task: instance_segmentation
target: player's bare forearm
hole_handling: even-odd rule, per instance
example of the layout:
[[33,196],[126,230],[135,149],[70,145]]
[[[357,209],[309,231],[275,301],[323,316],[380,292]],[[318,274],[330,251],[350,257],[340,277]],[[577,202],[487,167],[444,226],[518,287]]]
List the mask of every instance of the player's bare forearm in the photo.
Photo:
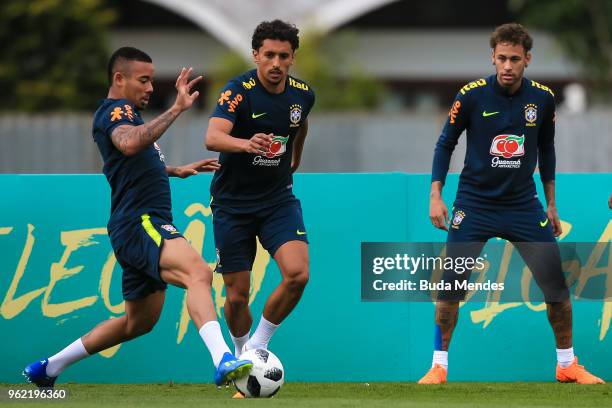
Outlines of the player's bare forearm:
[[448,231],[447,223],[449,223],[448,216],[448,210],[442,198],[442,188],[443,186],[441,181],[433,181],[431,185],[430,196],[429,215],[432,225],[439,229],[443,230]]
[[227,119],[215,117],[211,117],[205,137],[205,146],[208,150],[217,152],[234,153],[245,152],[248,140],[234,137],[230,135],[233,127],[233,123]]
[[306,119],[297,133],[296,136],[293,147],[293,151],[291,167],[292,172],[295,172],[298,168],[301,162],[302,153],[305,140],[308,130],[308,122]]
[[544,187],[545,197],[547,204],[546,214],[552,226],[554,236],[557,237],[562,234],[563,230],[556,206],[555,195],[555,180],[551,180],[543,183]]
[[548,207],[556,207],[555,192],[555,180],[552,180],[548,181],[543,183],[543,184],[546,202]]
[[166,171],[169,177],[174,177],[185,178],[197,174],[197,171],[189,169],[189,168],[183,166],[179,167],[171,166],[166,166]]
[[202,172],[212,172],[217,170],[220,168],[220,164],[216,158],[211,158],[202,160],[192,163],[180,166],[166,166],[166,171],[169,176],[176,177],[185,178],[196,175]]
[[433,181],[431,185],[430,194],[430,199],[440,198],[441,200],[442,190],[443,186],[441,181]]
[[206,148],[211,151],[230,153],[237,153],[245,151],[245,144],[249,141],[244,139],[234,137],[220,130],[208,128],[209,129],[206,135]]
[[205,145],[208,150],[217,152],[234,153],[242,153],[261,154],[269,149],[272,140],[273,134],[269,134],[257,133],[249,139],[236,138],[230,135],[234,124],[229,120],[222,118],[214,117],[210,119],[208,128],[205,137]]
[[166,172],[168,175],[169,176],[173,177],[177,176],[177,168],[173,166],[166,166]]
[[117,127],[112,133],[111,137],[114,145],[119,150],[125,155],[132,155],[137,153],[158,140],[179,115],[181,111],[177,107],[173,107],[149,122],[138,126],[133,126],[125,125]]
[[440,301],[436,303],[435,318],[436,323],[440,329],[441,335],[441,347],[443,351],[448,351],[453,331],[457,323],[459,306],[458,302]]

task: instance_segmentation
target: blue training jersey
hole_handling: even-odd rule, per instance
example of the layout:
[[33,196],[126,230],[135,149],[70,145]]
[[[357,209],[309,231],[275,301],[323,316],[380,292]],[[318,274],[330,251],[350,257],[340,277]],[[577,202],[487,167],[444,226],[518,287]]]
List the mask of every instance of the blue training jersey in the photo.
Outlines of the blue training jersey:
[[483,208],[512,208],[516,209],[540,207],[533,178],[534,169],[538,163],[542,182],[554,180],[555,176],[554,124],[555,116],[554,94],[549,88],[524,77],[518,91],[510,95],[499,85],[496,76],[471,82],[460,89],[452,106],[447,120],[435,148],[431,181],[440,181],[444,184],[449,166],[451,155],[462,132],[467,129],[467,150],[460,178],[455,204]]
[[111,186],[111,215],[108,224],[109,235],[119,229],[121,225],[140,218],[142,214],[156,215],[171,222],[171,198],[169,182],[164,162],[164,157],[156,143],[145,148],[132,156],[126,156],[115,147],[111,139],[111,133],[119,125],[137,126],[144,123],[139,112],[132,103],[124,99],[104,99],[94,116],[93,125],[93,137],[97,145],[104,163],[103,172]]
[[221,93],[216,107],[211,116],[226,119],[234,123],[230,135],[237,138],[249,139],[256,133],[274,134],[273,141],[268,151],[261,154],[239,153],[220,153],[219,161],[222,167],[215,172],[210,189],[213,205],[230,207],[234,210],[261,208],[293,199],[291,164],[294,140],[297,133],[313,106],[315,97],[311,87],[302,81],[288,76],[284,92],[277,94],[272,94],[265,89],[257,77],[256,70],[251,70],[229,81]]

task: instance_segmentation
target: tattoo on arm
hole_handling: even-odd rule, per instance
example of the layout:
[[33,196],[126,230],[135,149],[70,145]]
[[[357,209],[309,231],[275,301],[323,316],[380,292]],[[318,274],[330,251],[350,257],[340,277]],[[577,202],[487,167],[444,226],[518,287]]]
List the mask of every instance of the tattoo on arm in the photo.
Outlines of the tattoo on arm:
[[113,131],[111,136],[113,143],[119,150],[125,154],[134,154],[158,140],[178,116],[175,112],[169,110],[147,123],[137,126],[119,126]]

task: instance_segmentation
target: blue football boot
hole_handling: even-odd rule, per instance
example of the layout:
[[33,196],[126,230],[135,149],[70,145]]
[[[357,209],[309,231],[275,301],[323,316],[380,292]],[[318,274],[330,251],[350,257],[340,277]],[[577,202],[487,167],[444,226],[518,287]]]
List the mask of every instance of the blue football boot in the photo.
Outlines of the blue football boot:
[[250,360],[240,360],[232,354],[228,352],[225,352],[215,374],[214,379],[216,385],[220,386],[236,379],[241,378],[249,374],[253,365]]
[[48,376],[46,372],[46,368],[48,364],[48,359],[43,359],[32,363],[25,368],[22,373],[25,377],[27,381],[36,385],[40,388],[47,389],[53,388],[57,377],[52,377]]

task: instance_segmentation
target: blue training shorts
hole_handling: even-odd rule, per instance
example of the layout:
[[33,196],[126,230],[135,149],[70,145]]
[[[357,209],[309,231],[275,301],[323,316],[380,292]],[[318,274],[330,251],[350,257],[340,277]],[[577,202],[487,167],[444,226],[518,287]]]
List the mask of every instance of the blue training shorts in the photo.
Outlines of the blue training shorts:
[[244,211],[236,212],[218,205],[212,205],[214,234],[217,253],[217,263],[216,272],[223,273],[250,271],[255,258],[257,245],[256,238],[258,237],[261,244],[273,257],[280,246],[287,242],[296,240],[308,243],[306,231],[304,225],[301,206],[299,200],[295,199],[280,204],[251,211]]
[[145,214],[139,219],[129,222],[110,234],[111,244],[118,262],[123,270],[122,283],[123,299],[128,300],[141,299],[159,290],[165,290],[167,285],[160,276],[159,262],[164,240],[182,237],[181,233],[168,220]]
[[[559,248],[553,233],[552,227],[544,211],[540,208],[512,210],[500,209],[487,209],[457,206],[452,211],[447,239],[447,257],[465,257],[474,258],[478,257],[487,241],[492,238],[498,237],[509,241],[514,245],[531,271],[536,282],[542,291],[546,302],[560,302],[569,298],[569,293],[562,268]],[[438,292],[438,300],[461,301],[465,296],[465,291],[459,290]],[[445,270],[442,279],[446,282],[469,280],[471,270],[460,274],[450,270]]]

